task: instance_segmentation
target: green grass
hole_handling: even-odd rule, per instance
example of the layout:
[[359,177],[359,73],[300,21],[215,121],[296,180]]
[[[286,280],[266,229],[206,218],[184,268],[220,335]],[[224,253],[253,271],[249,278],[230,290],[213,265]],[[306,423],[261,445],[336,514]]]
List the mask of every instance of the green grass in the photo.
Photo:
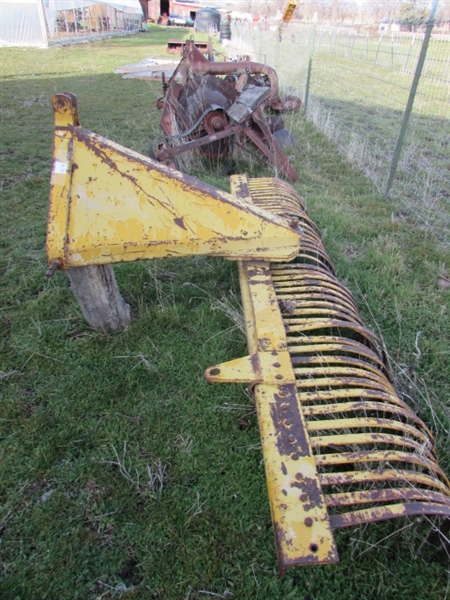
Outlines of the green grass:
[[[124,264],[115,268],[118,285],[134,316],[127,330],[113,334],[93,331],[86,325],[63,272],[46,281],[45,235],[53,133],[51,94],[68,90],[78,95],[81,123],[86,127],[145,154],[150,139],[159,136],[159,114],[154,105],[160,92],[159,83],[120,79],[113,68],[152,56],[165,57],[165,41],[175,31],[152,27],[148,34],[46,50],[1,49],[0,338],[0,413],[1,422],[0,515],[1,597],[7,599],[133,598],[178,600],[207,598],[324,600],[383,599],[444,599],[447,592],[447,565],[442,551],[425,541],[433,523],[427,520],[396,521],[337,533],[341,564],[320,568],[292,569],[283,579],[278,576],[256,415],[244,387],[208,385],[202,376],[205,367],[246,353],[244,337],[217,301],[228,301],[237,309],[239,295],[236,265],[225,260],[198,258]],[[306,121],[296,115],[291,125],[300,143],[292,158],[301,180],[296,184],[321,232],[341,280],[354,292],[365,322],[384,337],[401,389],[436,433],[442,466],[450,473],[448,429],[445,422],[449,393],[450,292],[437,289],[438,274],[449,275],[450,255],[425,232],[414,228],[407,215],[382,199],[362,174],[346,167],[332,145]],[[227,190],[228,179],[203,169],[199,176]],[[420,361],[416,360],[415,342],[419,331]]]

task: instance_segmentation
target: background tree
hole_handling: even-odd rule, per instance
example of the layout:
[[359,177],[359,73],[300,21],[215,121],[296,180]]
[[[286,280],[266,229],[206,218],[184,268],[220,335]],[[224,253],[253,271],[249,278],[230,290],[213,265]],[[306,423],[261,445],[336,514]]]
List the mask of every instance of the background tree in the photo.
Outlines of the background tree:
[[415,31],[426,22],[429,12],[425,6],[418,0],[408,0],[402,3],[399,15],[398,20],[402,27],[408,31]]
[[450,0],[440,0],[437,11],[436,21],[440,26],[444,26],[445,24],[450,25]]

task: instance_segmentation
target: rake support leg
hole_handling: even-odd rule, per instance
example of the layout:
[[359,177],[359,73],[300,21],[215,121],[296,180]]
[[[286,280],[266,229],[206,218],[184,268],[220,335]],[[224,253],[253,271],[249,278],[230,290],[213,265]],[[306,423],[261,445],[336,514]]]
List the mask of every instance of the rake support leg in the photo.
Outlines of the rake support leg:
[[90,326],[97,329],[114,330],[126,327],[131,322],[131,314],[129,305],[123,300],[116,281],[112,265],[93,265],[91,266],[69,268],[67,272],[71,285],[72,290],[77,298],[85,318]]

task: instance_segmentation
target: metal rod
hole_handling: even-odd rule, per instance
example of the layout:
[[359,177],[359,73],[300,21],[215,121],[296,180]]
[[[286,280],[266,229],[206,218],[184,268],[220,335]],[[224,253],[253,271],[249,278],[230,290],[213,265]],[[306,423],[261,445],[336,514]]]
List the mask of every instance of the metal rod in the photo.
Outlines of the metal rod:
[[414,103],[415,97],[422,72],[434,23],[434,18],[439,0],[433,0],[433,3],[428,21],[426,25],[426,30],[411,88],[402,123],[393,158],[385,191],[385,196],[389,195],[397,169],[405,135],[409,122]]
[[313,25],[309,56],[307,76],[306,85],[304,105],[304,113],[307,114],[307,110],[309,97],[310,83],[312,66],[312,62],[314,49],[316,32],[317,22],[317,13],[315,13],[313,19]]

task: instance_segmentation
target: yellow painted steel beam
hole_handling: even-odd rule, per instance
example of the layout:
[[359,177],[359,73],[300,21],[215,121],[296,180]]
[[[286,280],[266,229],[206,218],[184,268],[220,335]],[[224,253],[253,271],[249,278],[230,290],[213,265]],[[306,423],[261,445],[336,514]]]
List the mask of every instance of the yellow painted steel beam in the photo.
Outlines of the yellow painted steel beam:
[[[250,355],[211,367],[206,372],[207,380],[213,382],[244,382],[253,384],[253,393],[257,410],[265,468],[268,493],[273,523],[280,573],[290,566],[333,563],[339,560],[305,420],[298,403],[295,374],[292,367],[283,323],[274,290],[269,263],[262,261],[239,262],[240,283],[247,328],[247,336]],[[233,194],[251,201],[245,176],[234,176],[231,180]]]
[[294,375],[287,347],[285,331],[271,281],[269,263],[241,262],[239,266],[241,289],[247,318],[252,317],[251,331],[253,337],[248,340],[249,348],[254,353],[249,356],[213,366],[207,370],[206,376],[209,382],[244,382],[254,384],[253,392],[257,410],[266,474],[266,478],[275,536],[280,573],[290,566],[333,563],[338,561],[338,554],[330,524],[305,421],[298,404]]
[[55,120],[54,154],[52,170],[47,242],[48,263],[55,269],[154,258],[200,254],[219,256],[235,259],[269,259],[273,261],[290,260],[297,254],[299,243],[299,231],[295,224],[251,203],[221,191],[194,178],[182,174],[80,127],[75,98],[72,94],[61,94],[53,97]]
[[286,351],[282,352],[257,352],[251,355],[232,360],[210,368],[206,372],[206,376],[208,381],[216,383],[246,383],[253,384],[262,382],[272,384],[278,384],[284,381],[286,376],[290,377],[292,372],[291,367],[290,354]]

